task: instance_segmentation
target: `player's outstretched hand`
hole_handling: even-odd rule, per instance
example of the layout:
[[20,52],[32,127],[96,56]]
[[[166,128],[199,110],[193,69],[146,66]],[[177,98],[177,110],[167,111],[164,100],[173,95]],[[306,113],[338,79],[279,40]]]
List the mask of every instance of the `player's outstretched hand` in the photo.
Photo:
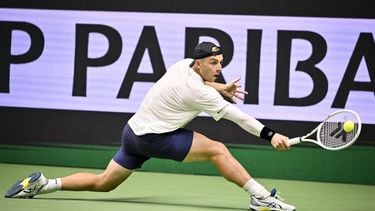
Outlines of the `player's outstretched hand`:
[[272,138],[271,143],[273,147],[280,151],[284,150],[288,150],[290,147],[288,140],[289,138],[285,136],[278,133],[276,133]]
[[216,89],[225,99],[226,100],[232,103],[236,103],[236,99],[242,100],[245,98],[242,96],[248,94],[248,92],[243,90],[240,90],[241,86],[241,85],[238,84],[238,81],[242,78],[238,77],[240,78],[237,78],[228,83],[224,84],[219,83],[215,82],[205,82],[205,84],[210,86]]
[[244,100],[243,94],[244,95],[248,94],[248,92],[243,90],[240,90],[241,87],[242,86],[237,83],[241,78],[240,77],[236,79],[226,84],[225,83],[225,88],[222,92],[223,95],[229,98],[234,102],[232,103],[236,103],[235,99]]

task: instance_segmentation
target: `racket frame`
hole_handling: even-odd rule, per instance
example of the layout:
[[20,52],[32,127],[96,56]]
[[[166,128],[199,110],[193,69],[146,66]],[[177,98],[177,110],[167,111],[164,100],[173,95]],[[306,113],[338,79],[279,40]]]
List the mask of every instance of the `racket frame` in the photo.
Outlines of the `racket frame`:
[[[315,128],[310,132],[303,136],[289,139],[289,144],[291,145],[300,144],[298,143],[308,142],[316,144],[325,149],[334,151],[341,150],[348,147],[354,143],[359,136],[361,131],[361,124],[362,126],[361,120],[359,116],[355,111],[347,109],[343,109],[336,111],[326,117],[323,122],[322,122]],[[323,124],[333,117],[337,115],[339,113],[344,113],[342,112],[347,112],[352,114],[356,117],[358,126],[357,131],[354,138],[349,142],[346,144],[339,147],[334,148],[328,147],[323,144],[322,143],[320,139],[319,133]],[[316,140],[314,139],[306,138],[314,134],[315,132],[316,134]]]

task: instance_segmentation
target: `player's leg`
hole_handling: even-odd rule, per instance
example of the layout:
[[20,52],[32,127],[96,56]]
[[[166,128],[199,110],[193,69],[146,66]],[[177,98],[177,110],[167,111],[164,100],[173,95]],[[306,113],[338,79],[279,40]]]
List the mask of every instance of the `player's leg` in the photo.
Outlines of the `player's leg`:
[[124,128],[122,136],[122,144],[118,151],[108,165],[106,169],[103,173],[99,174],[81,173],[74,174],[66,177],[61,178],[61,189],[63,190],[84,191],[82,190],[91,191],[96,191],[107,192],[112,190],[115,188],[130,176],[134,169],[140,168],[144,162],[150,158],[145,156],[141,155],[134,151],[134,146],[137,142],[137,138],[128,125],[127,124]]
[[192,145],[190,150],[188,154],[184,160],[184,162],[205,161],[211,161],[217,168],[222,175],[228,180],[236,184],[241,187],[248,181],[249,181],[251,177],[241,164],[232,156],[226,146],[220,142],[212,140],[201,134],[197,132],[194,132]]
[[112,190],[119,185],[131,175],[134,169],[140,168],[145,161],[149,159],[149,157],[143,156],[130,151],[134,147],[134,143],[136,143],[136,137],[127,124],[124,128],[122,135],[122,144],[113,158],[109,163],[106,169],[103,173],[99,174],[81,173],[74,174],[66,177],[61,178],[61,190],[84,191],[94,191],[107,192]]
[[251,196],[250,209],[255,210],[275,210],[294,211],[295,207],[280,201],[280,199],[277,195],[275,189],[270,193],[260,184],[252,178],[246,170],[230,153],[224,144],[210,139],[197,132],[194,132],[192,144],[189,152],[183,162],[205,161],[208,160],[212,162],[223,176],[228,180],[238,185],[248,192]]
[[125,168],[118,164],[113,160],[111,160],[108,165],[104,172],[100,174],[84,173],[78,173],[67,176],[61,178],[61,190],[84,191],[95,191],[106,192],[110,191],[114,189],[130,176],[133,171]]
[[104,172],[100,174],[84,173],[78,173],[70,175],[65,177],[52,179],[47,179],[42,173],[38,172],[33,173],[29,176],[24,179],[17,182],[13,185],[8,190],[5,194],[5,197],[12,198],[31,198],[36,195],[50,193],[59,190],[87,191],[104,191],[106,192],[114,189],[115,188],[131,175],[132,171],[121,166],[115,162],[116,161],[111,160]]
[[122,144],[117,153],[109,163],[104,172],[99,174],[85,173],[76,173],[62,178],[50,179],[45,178],[43,174],[39,172],[33,173],[28,177],[15,183],[6,193],[4,197],[15,198],[30,198],[36,195],[48,193],[58,190],[85,191],[99,191],[106,192],[114,189],[115,188],[130,176],[134,169],[139,168],[145,161],[150,158],[143,156],[130,153],[125,149],[125,143],[132,143],[132,136],[129,136],[128,131],[128,127],[125,127],[123,133]]

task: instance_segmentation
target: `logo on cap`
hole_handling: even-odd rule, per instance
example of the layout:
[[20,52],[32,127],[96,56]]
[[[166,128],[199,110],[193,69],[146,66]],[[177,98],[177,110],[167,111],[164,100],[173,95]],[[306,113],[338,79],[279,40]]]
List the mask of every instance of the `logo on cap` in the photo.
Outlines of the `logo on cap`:
[[222,53],[220,48],[216,46],[215,46],[213,47],[212,47],[211,51],[213,56],[214,56],[218,55]]

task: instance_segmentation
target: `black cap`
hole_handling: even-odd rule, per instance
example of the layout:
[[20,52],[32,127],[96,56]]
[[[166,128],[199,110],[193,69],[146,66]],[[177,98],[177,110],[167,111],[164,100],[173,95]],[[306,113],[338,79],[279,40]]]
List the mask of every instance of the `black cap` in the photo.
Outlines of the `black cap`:
[[222,51],[220,47],[210,42],[202,42],[195,47],[193,57],[195,59],[199,59],[210,56],[214,56],[222,54]]

